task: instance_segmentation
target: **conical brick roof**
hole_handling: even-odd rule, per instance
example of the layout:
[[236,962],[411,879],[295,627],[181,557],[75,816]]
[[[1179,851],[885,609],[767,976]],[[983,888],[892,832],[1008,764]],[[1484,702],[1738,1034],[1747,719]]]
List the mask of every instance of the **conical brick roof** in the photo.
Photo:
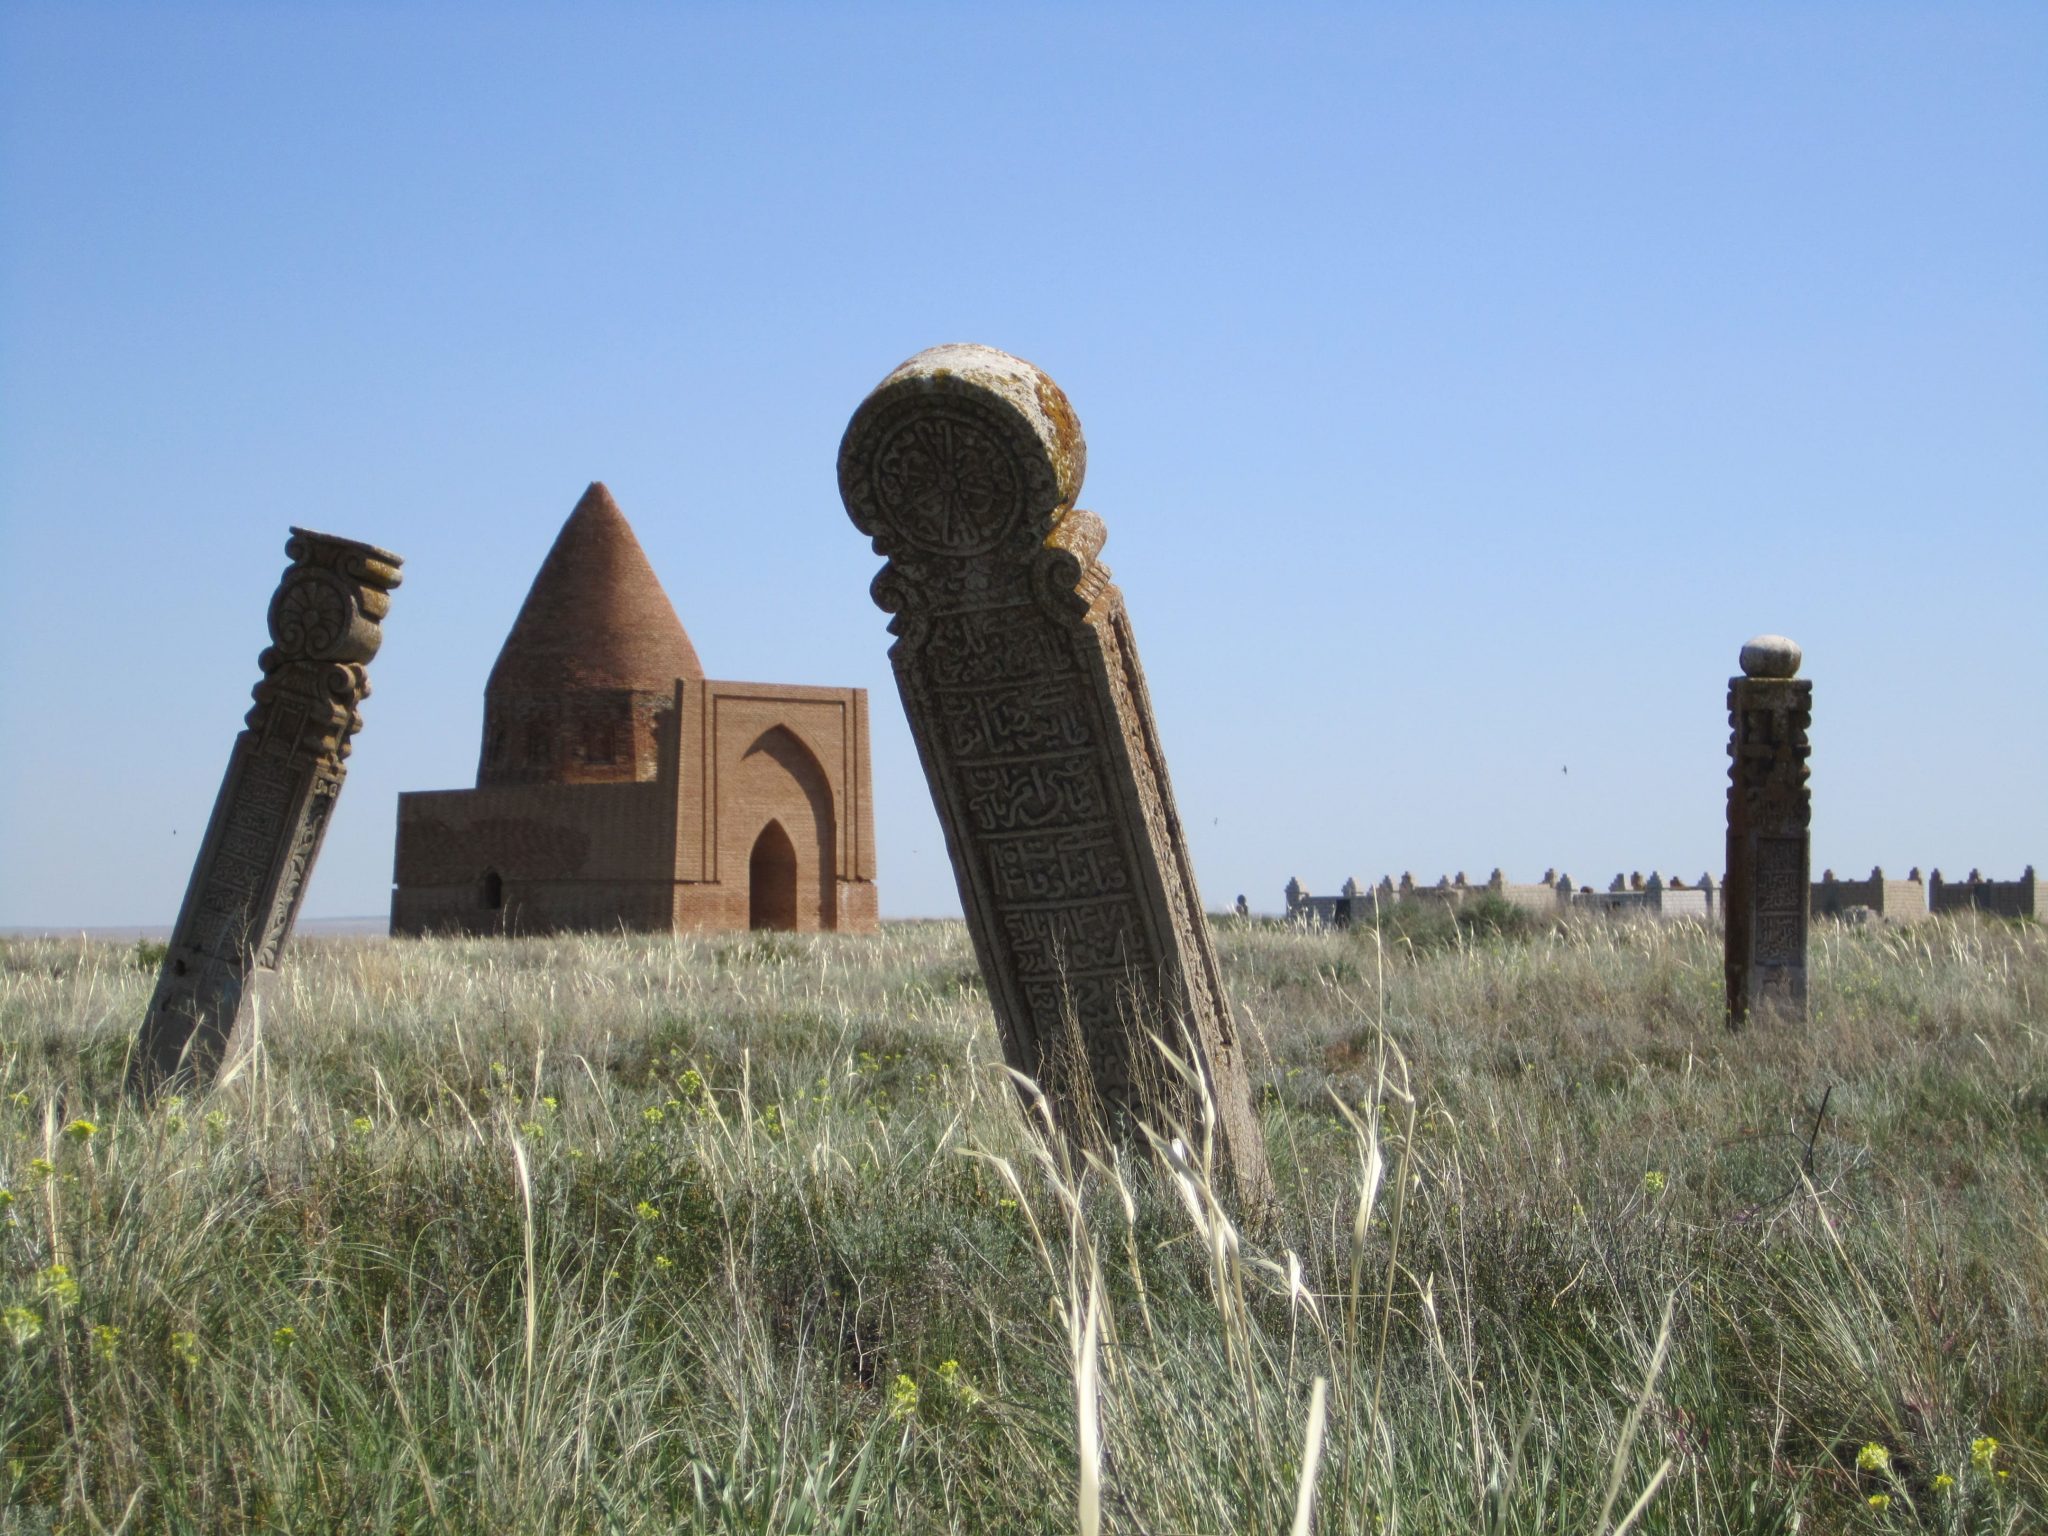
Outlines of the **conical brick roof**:
[[570,514],[542,565],[493,668],[486,689],[486,699],[620,689],[668,694],[677,678],[702,679],[704,675],[694,647],[630,527],[604,483],[593,482]]

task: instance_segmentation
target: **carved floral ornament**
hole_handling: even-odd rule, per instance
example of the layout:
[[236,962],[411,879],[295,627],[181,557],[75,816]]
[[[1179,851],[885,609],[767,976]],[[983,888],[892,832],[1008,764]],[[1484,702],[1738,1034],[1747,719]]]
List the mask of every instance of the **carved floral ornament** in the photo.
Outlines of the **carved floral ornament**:
[[840,489],[852,518],[884,557],[960,559],[989,553],[1007,545],[1042,542],[1079,492],[1087,454],[1078,421],[1059,386],[1030,364],[986,346],[957,345],[932,349],[898,368],[866,399],[848,426],[839,454]]
[[923,552],[963,555],[984,552],[1000,543],[1023,512],[1024,498],[1017,468],[981,419],[979,408],[936,415],[925,408],[894,429],[878,449],[872,481],[874,503],[908,544]]
[[331,662],[365,664],[374,658],[381,644],[380,622],[390,610],[390,592],[400,584],[400,557],[374,546],[294,527],[285,549],[293,563],[271,600],[268,619],[273,645],[260,660],[265,672],[290,662]]
[[348,638],[359,612],[349,585],[325,570],[309,569],[301,571],[279,588],[273,600],[269,616],[270,630],[283,659],[326,659]]

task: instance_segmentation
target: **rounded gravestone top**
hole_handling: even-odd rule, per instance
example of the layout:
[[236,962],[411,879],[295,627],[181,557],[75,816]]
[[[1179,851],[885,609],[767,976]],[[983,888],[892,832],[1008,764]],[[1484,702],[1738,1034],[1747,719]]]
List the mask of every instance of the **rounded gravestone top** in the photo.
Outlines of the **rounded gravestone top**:
[[1742,672],[1749,678],[1783,680],[1795,677],[1802,661],[1802,649],[1789,638],[1779,635],[1759,635],[1742,646],[1739,659]]
[[1034,545],[1043,534],[1040,523],[1076,498],[1085,472],[1086,448],[1078,420],[1059,386],[1031,363],[979,344],[950,344],[923,351],[891,372],[855,411],[841,444],[838,479],[849,513],[886,553],[973,555],[1001,546],[1029,524]]

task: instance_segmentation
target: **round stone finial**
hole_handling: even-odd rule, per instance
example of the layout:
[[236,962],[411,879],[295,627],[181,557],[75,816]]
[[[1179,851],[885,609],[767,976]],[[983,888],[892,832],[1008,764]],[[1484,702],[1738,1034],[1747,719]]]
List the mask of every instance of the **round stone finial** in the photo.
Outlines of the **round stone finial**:
[[1754,637],[1742,647],[1739,659],[1742,672],[1749,678],[1784,680],[1795,677],[1802,661],[1802,650],[1792,639],[1779,635],[1767,634]]
[[875,538],[878,550],[891,556],[969,558],[1008,546],[1014,538],[1033,546],[1043,539],[1051,519],[1074,502],[1085,474],[1086,448],[1078,421],[1061,389],[1036,366],[1006,353],[977,344],[950,344],[918,353],[883,380],[855,412],[842,441],[838,469],[842,497],[856,525]]

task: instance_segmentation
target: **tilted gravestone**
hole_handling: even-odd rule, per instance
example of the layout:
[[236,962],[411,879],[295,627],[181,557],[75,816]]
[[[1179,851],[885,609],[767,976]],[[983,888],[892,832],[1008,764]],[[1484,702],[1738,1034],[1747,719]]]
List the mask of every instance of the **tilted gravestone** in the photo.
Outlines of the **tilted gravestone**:
[[1798,646],[1784,637],[1766,635],[1746,643],[1739,658],[1744,675],[1730,680],[1728,707],[1731,726],[1726,875],[1723,891],[1727,1017],[1730,1028],[1739,1028],[1754,1016],[1803,1020],[1806,1014],[1811,812],[1808,773],[1811,682],[1795,679],[1802,657]]
[[1198,1124],[1196,1094],[1161,1058],[1151,1037],[1193,1057],[1215,1106],[1222,1175],[1251,1196],[1267,1188],[1264,1151],[1241,1051],[1170,787],[1124,600],[1097,557],[1107,534],[1101,519],[1073,506],[1086,468],[1082,429],[1058,385],[1029,363],[982,345],[950,345],[924,351],[888,375],[855,412],[841,445],[837,474],[848,514],[887,562],[872,585],[875,602],[893,615],[891,661],[941,823],[1009,1064],[1038,1083],[1078,1137],[1129,1132],[1134,1118],[1162,1132]]
[[233,1029],[273,975],[279,952],[291,930],[343,779],[352,734],[363,724],[357,708],[370,691],[366,668],[381,644],[381,624],[400,579],[400,557],[370,545],[294,528],[285,550],[291,560],[270,603],[268,621],[272,643],[258,658],[263,677],[253,689],[254,705],[233,748],[131,1064],[131,1084],[145,1094],[171,1082],[206,1082],[218,1068]]

